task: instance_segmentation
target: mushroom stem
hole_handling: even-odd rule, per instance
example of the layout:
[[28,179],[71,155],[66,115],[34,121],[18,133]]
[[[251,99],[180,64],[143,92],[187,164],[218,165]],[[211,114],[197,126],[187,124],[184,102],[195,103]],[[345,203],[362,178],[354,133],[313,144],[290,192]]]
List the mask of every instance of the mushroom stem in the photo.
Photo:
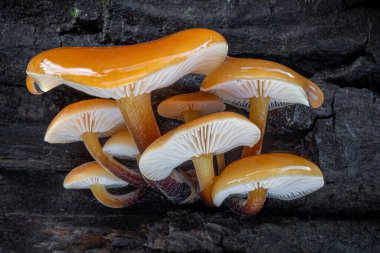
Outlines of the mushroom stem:
[[218,169],[218,175],[220,175],[220,173],[224,170],[225,166],[225,163],[224,154],[220,154],[216,156]]
[[137,146],[140,153],[142,154],[147,147],[155,140],[161,136],[160,131],[155,118],[152,108],[151,101],[151,97],[150,93],[146,93],[136,96],[132,96],[123,98],[116,100],[116,101],[125,121],[128,128]]
[[116,176],[132,185],[138,187],[142,187],[146,186],[146,183],[142,176],[137,172],[133,171],[121,164],[117,161],[104,153],[101,145],[99,142],[97,134],[92,132],[88,132],[83,134],[82,133],[82,138],[87,149],[94,159],[104,168],[108,171]]
[[250,98],[250,111],[249,118],[253,123],[257,125],[261,132],[260,138],[259,140],[252,148],[248,147],[244,147],[242,155],[242,158],[254,155],[258,155],[262,152],[261,151],[266,124],[267,117],[269,106],[270,98],[268,97],[264,97],[260,96],[258,97],[254,97]]
[[194,111],[190,110],[192,111],[184,111],[183,114],[184,119],[185,123],[187,123],[191,121],[200,117],[201,116],[199,112],[198,111]]
[[243,215],[251,216],[257,214],[262,208],[265,202],[267,193],[267,189],[262,188],[260,187],[248,193],[248,195],[247,199],[243,199],[239,197],[231,197],[226,201],[226,205],[234,212],[238,214]]
[[[185,111],[182,113],[184,118],[185,123],[187,123],[191,121],[200,117],[201,115],[198,111],[194,111],[190,110],[191,111]],[[224,154],[220,154],[216,156],[217,158],[218,172],[220,173],[225,167],[225,165]]]
[[136,203],[145,192],[146,190],[142,188],[137,189],[129,193],[121,195],[114,195],[108,192],[105,186],[100,184],[95,184],[91,186],[91,190],[96,199],[105,206],[113,208],[121,208],[130,206]]
[[212,198],[211,193],[211,187],[215,176],[213,163],[212,154],[204,154],[197,157],[193,157],[192,159],[195,169],[199,185],[199,189],[202,200],[209,206],[213,206]]

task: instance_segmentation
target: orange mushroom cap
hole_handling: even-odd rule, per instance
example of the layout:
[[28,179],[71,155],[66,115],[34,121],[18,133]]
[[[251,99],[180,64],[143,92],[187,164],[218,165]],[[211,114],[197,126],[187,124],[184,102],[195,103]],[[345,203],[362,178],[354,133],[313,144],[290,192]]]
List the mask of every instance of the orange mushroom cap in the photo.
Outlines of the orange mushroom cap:
[[301,157],[295,155],[282,153],[272,153],[270,154],[265,154],[248,157],[237,161],[231,164],[215,179],[212,190],[213,202],[218,207],[229,195],[245,194],[258,188],[262,188],[267,189],[267,197],[285,200],[289,200],[301,197],[314,191],[322,187],[324,183],[322,172],[317,165]]
[[139,166],[141,173],[147,178],[154,181],[161,180],[169,176],[173,169],[188,160],[202,155],[213,154],[217,155],[222,154],[230,150],[239,146],[252,146],[257,143],[260,137],[260,131],[257,126],[241,115],[230,112],[220,112],[198,118],[175,129],[169,132],[157,139],[145,150],[140,159]]
[[111,137],[107,140],[103,147],[103,150],[105,153],[115,157],[122,158],[136,158],[136,157],[139,153],[138,149],[129,131],[125,129],[118,132]]
[[45,135],[45,141],[52,143],[65,143],[78,141],[82,141],[81,134],[89,132],[97,133],[101,137],[105,137],[109,136],[125,127],[125,123],[121,114],[114,100],[102,99],[92,99],[90,100],[86,100],[74,103],[66,107],[57,114],[50,124]]
[[98,184],[103,185],[108,188],[118,188],[123,187],[129,184],[110,173],[101,166],[96,162],[89,162],[75,168],[71,171],[69,173],[66,177],[63,184],[66,189],[90,189],[91,185]]
[[216,95],[204,92],[193,92],[195,93],[182,94],[175,96],[169,98],[160,103],[157,109],[158,112],[162,117],[180,120],[184,121],[183,113],[187,111],[194,111],[198,112],[200,116],[202,116],[218,112],[224,111],[225,105],[223,101]]
[[206,77],[201,86],[202,91],[218,93],[223,92],[237,99],[246,99],[252,97],[262,96],[271,98],[271,102],[276,101],[282,103],[299,103],[309,105],[314,108],[318,108],[322,105],[324,98],[323,94],[319,87],[311,81],[286,66],[270,61],[255,59],[243,59],[227,57],[225,62],[222,64]]
[[[191,73],[207,74],[213,70],[225,59],[228,47],[224,38],[217,32],[207,29],[190,29],[173,34],[167,37],[150,42],[127,46],[91,48],[70,47],[64,48],[58,48],[46,51],[36,56],[29,62],[26,73],[34,80],[33,85],[38,86],[40,90],[45,92],[63,83],[69,86],[95,96],[104,97],[111,97],[115,99],[133,95],[134,96],[150,92],[155,89],[165,87],[173,83],[184,75]],[[29,89],[33,94],[38,88]]]

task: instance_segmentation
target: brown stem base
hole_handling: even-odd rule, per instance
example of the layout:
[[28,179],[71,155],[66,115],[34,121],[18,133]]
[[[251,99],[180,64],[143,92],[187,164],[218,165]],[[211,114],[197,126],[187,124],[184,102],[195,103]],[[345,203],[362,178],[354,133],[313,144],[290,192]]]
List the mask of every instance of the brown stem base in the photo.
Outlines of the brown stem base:
[[243,199],[239,197],[235,196],[231,197],[226,200],[226,204],[233,212],[238,214],[240,215],[251,216],[257,214],[262,208],[265,202],[267,193],[267,189],[262,188],[258,188],[253,191],[249,192],[248,195],[247,199]]
[[145,181],[141,175],[137,172],[133,171],[121,164],[117,161],[104,153],[101,145],[99,142],[97,134],[89,132],[82,134],[82,138],[87,149],[94,159],[105,169],[119,178],[134,186],[139,187],[146,187],[147,185]]
[[197,198],[197,193],[196,195],[197,188],[196,184],[195,184],[184,175],[174,170],[168,178],[158,181],[154,181],[163,194],[170,200],[174,203],[182,204],[196,201],[193,199]]
[[269,104],[270,98],[268,97],[252,97],[250,100],[250,112],[249,117],[250,121],[257,125],[261,132],[261,135],[259,140],[252,148],[248,147],[244,147],[242,155],[242,158],[260,154],[261,152],[262,145],[265,132],[266,123],[268,110],[269,108]]
[[122,195],[114,195],[108,192],[104,185],[96,184],[91,186],[91,190],[96,199],[105,206],[113,208],[119,208],[128,207],[138,202],[139,200],[146,191],[145,189],[141,188],[135,190],[129,193]]

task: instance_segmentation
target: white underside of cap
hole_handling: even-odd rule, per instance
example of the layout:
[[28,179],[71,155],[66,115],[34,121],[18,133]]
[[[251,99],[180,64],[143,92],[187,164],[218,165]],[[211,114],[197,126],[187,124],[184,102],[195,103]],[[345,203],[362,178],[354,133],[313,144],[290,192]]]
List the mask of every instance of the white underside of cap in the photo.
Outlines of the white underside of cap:
[[66,85],[83,92],[97,97],[118,99],[126,97],[141,95],[145,93],[149,93],[157,89],[169,86],[184,76],[190,73],[199,73],[197,72],[207,73],[211,71],[224,61],[227,53],[228,47],[225,43],[221,43],[208,47],[203,47],[198,50],[191,56],[185,60],[177,64],[168,67],[153,73],[138,81],[113,88],[99,88],[71,82],[52,75],[43,75],[32,73],[27,74],[32,78],[42,91],[46,92],[62,84]]
[[260,130],[252,123],[234,118],[224,118],[211,122],[207,122],[188,131],[175,134],[169,141],[162,145],[159,149],[144,153],[140,159],[139,166],[140,170],[144,176],[151,180],[160,180],[169,176],[173,169],[184,162],[189,160],[194,157],[198,157],[203,154],[221,154],[239,146],[252,146],[259,140],[260,134]]
[[101,137],[109,136],[115,132],[125,128],[125,123],[121,114],[118,108],[108,108],[104,109],[98,109],[94,111],[90,111],[74,115],[71,117],[54,123],[54,125],[49,126],[45,136],[45,141],[52,143],[65,143],[78,141],[82,140],[81,136],[83,133],[90,132],[97,133]]
[[[212,92],[219,96],[223,99],[223,95],[232,105],[239,105],[238,107],[245,109],[249,106],[249,99],[252,97],[271,97],[272,109],[278,108],[284,105],[297,103],[309,106],[309,103],[305,92],[303,88],[294,84],[275,79],[241,79],[226,82],[219,84],[211,89],[202,89],[203,91]],[[226,95],[233,97],[234,99],[226,97]]]
[[[216,91],[215,94],[221,98],[225,103],[233,106],[238,108],[246,110],[248,113],[250,110],[250,99],[248,98],[239,99],[232,96],[225,92],[221,91]],[[271,98],[269,104],[269,110],[279,109],[280,108],[285,107],[289,105],[291,105],[294,103],[281,102],[274,100],[276,99]]]
[[123,187],[128,185],[129,184],[121,180],[114,180],[109,178],[101,177],[90,177],[85,180],[83,180],[69,184],[63,186],[67,189],[87,189],[91,187],[91,185],[98,184],[103,185],[108,188],[118,188]]
[[119,144],[105,144],[103,148],[103,151],[107,154],[111,155],[111,156],[123,159],[135,159],[137,154],[139,154],[138,150],[136,150],[136,148],[131,147],[127,145]]
[[317,190],[324,185],[324,180],[322,176],[282,176],[270,179],[261,181],[253,181],[249,183],[243,184],[228,188],[216,194],[216,195],[213,199],[213,201],[216,206],[220,206],[224,200],[228,197],[232,195],[245,195],[249,192],[254,190],[260,187],[267,189],[267,198],[273,198],[283,200],[290,200],[299,198]]

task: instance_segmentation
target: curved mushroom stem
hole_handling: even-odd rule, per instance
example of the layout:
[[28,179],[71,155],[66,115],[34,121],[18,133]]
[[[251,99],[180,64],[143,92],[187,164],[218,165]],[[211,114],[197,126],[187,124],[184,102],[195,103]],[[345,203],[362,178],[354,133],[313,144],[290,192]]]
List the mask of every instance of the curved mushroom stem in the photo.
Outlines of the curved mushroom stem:
[[199,189],[202,200],[208,205],[210,206],[214,206],[213,204],[211,192],[212,183],[215,177],[212,154],[204,154],[198,157],[193,157],[192,159],[195,169],[199,185]]
[[145,189],[141,188],[135,190],[129,193],[121,195],[114,195],[108,192],[104,185],[99,184],[95,184],[91,186],[91,190],[96,199],[101,203],[106,206],[113,208],[121,208],[130,206],[136,203],[140,198],[146,191]]
[[82,133],[82,138],[87,149],[94,159],[104,168],[111,173],[123,180],[134,186],[139,187],[143,187],[147,185],[144,179],[139,173],[132,170],[119,163],[119,162],[104,153],[101,145],[99,142],[97,133],[88,132],[83,134]]
[[[116,101],[128,128],[139,150],[141,155],[151,143],[161,136],[152,108],[151,101],[151,97],[150,93],[145,93],[141,95],[127,97],[116,100]],[[154,182],[145,178],[145,180],[152,188],[159,189],[163,194],[173,201],[178,202],[176,201],[182,202],[184,199],[179,200],[184,194],[179,194],[185,186],[184,182],[178,181],[178,178],[172,173],[169,177],[158,182]],[[191,193],[191,186],[187,184],[188,191],[185,192]]]
[[249,117],[250,121],[257,125],[261,132],[261,135],[259,140],[252,148],[248,147],[244,147],[242,155],[242,158],[254,155],[259,155],[261,152],[262,145],[265,132],[266,123],[269,106],[270,97],[264,97],[260,96],[258,97],[254,97],[250,98],[250,112]]
[[240,215],[252,216],[253,215],[257,214],[262,208],[265,202],[267,193],[267,189],[262,188],[258,188],[253,191],[249,192],[248,195],[247,199],[243,199],[239,197],[235,196],[231,197],[227,199],[226,204],[232,211]]
[[225,166],[225,163],[224,154],[218,154],[220,155],[216,155],[217,161],[218,171],[218,175],[220,175],[220,173],[224,170]]

